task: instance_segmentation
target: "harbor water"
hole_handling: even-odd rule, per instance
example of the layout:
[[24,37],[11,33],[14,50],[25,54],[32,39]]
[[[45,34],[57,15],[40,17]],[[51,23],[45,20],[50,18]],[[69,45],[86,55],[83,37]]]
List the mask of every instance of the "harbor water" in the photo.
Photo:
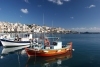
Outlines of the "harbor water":
[[0,46],[1,44],[0,49],[0,67],[100,67],[100,34],[57,34],[53,36],[61,37],[61,40],[65,46],[68,42],[72,42],[73,43],[73,47],[74,51],[71,51],[65,54],[60,55],[52,57],[37,57],[35,56],[31,58],[28,57],[24,49],[26,47],[30,47],[28,46],[13,47],[5,48],[3,47],[1,43]]

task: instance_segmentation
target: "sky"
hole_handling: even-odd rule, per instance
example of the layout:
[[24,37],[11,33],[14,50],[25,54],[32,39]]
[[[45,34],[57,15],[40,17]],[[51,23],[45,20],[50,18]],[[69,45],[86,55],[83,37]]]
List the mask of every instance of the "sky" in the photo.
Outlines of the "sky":
[[45,25],[51,27],[58,27],[65,28],[65,29],[83,32],[83,31],[90,32],[100,32],[100,0],[0,0],[0,21],[5,21],[9,22],[14,23],[18,22],[24,24],[30,24]]

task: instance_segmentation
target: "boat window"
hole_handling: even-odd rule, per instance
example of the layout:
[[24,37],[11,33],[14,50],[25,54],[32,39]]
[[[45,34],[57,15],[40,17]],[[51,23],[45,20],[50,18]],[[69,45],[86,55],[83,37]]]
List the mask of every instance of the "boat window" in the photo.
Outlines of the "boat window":
[[28,37],[29,37],[29,34],[26,34],[23,36]]
[[53,45],[57,45],[57,42],[53,42]]

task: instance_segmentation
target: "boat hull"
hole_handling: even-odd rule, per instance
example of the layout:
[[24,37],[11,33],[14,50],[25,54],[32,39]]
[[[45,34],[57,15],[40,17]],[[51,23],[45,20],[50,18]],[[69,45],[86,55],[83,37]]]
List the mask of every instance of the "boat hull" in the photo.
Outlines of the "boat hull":
[[[52,63],[57,63],[58,60],[61,60],[61,61],[67,60],[69,59],[72,58],[72,51],[68,51],[67,53],[61,54],[62,55],[50,56],[50,57],[30,57],[28,58],[27,65],[34,65],[34,61],[35,61],[35,65],[43,65],[41,67],[46,67],[46,66],[44,66],[46,63],[52,64]],[[40,61],[40,60],[42,60]],[[41,62],[41,61],[43,61]]]
[[16,46],[20,46],[29,45],[30,43],[30,41],[22,41],[18,42],[6,40],[1,39],[1,42],[4,47]]
[[60,49],[41,49],[38,51],[34,49],[27,48],[25,49],[27,54],[29,57],[34,56],[53,56],[63,54],[71,50],[72,50],[72,44],[71,42],[68,46]]

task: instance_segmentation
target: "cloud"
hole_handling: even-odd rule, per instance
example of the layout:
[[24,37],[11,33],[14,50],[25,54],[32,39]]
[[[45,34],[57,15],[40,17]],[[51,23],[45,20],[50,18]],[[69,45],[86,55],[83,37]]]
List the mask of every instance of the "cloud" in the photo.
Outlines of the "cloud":
[[92,8],[97,6],[95,5],[91,5],[87,7],[85,8]]
[[83,27],[79,28],[72,28],[72,30],[80,32],[99,32],[100,30],[100,28],[96,27],[91,27],[89,28]]
[[74,17],[69,17],[72,19],[74,19]]
[[62,0],[67,2],[71,0],[64,0]]
[[61,0],[57,0],[57,4],[60,5],[64,4],[63,3]]
[[71,0],[47,0],[50,2],[56,3],[58,5],[62,5],[64,1],[65,2],[69,2]]
[[23,0],[27,3],[29,3],[29,1],[27,0]]
[[26,14],[28,13],[28,10],[26,9],[21,9],[21,13],[22,12]]

